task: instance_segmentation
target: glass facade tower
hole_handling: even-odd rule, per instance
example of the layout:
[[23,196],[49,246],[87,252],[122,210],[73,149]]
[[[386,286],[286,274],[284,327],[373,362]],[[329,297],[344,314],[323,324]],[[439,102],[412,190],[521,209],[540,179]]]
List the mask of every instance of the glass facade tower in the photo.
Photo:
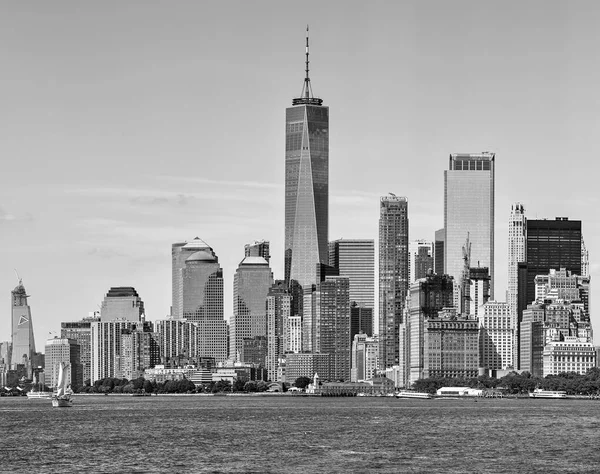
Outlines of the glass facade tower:
[[471,266],[489,267],[491,280],[490,295],[493,300],[494,292],[494,217],[495,153],[484,152],[479,154],[451,154],[449,160],[449,169],[444,172],[444,227],[445,231],[444,246],[444,272],[454,277],[455,281],[462,281],[463,263],[463,246],[468,237],[471,244]]
[[286,109],[285,194],[285,245],[284,249],[285,281],[295,280],[303,287],[317,283],[315,278],[316,264],[328,262],[328,174],[329,152],[329,108],[322,105],[322,99],[313,97],[308,72],[308,31],[307,34],[306,57],[306,76],[301,97],[293,100],[292,106]]
[[409,234],[408,203],[407,198],[390,195],[381,198],[380,207],[379,234],[379,346],[380,356],[379,361],[381,370],[399,364],[399,326],[402,321],[402,314],[408,290],[409,274]]
[[11,292],[12,326],[12,344],[11,365],[14,369],[18,365],[22,364],[29,377],[31,370],[31,360],[35,352],[35,344],[31,311],[28,301],[28,296],[21,280],[18,286]]

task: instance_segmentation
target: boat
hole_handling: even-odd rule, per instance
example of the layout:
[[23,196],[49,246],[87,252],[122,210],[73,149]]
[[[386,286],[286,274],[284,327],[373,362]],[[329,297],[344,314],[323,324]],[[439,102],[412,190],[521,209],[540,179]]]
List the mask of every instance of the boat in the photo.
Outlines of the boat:
[[538,388],[528,394],[530,398],[566,398],[566,391],[557,391],[545,390]]
[[51,398],[53,407],[72,407],[72,399],[71,395],[72,393],[68,387],[68,383],[65,372],[66,367],[66,363],[62,362],[59,365],[58,381],[57,386],[57,391],[53,394]]
[[28,392],[27,391],[26,395],[28,399],[50,399],[52,394],[50,392],[40,391],[36,391],[32,390]]
[[[34,381],[32,387],[30,391],[26,393],[27,398],[30,399],[48,399],[52,396],[50,392],[40,390],[42,384],[40,384],[36,382],[36,378],[34,375]],[[35,388],[36,384],[37,386],[37,391]]]
[[406,390],[404,390],[396,393],[396,398],[410,398],[425,399],[429,399],[433,398],[432,395],[426,392],[418,392]]

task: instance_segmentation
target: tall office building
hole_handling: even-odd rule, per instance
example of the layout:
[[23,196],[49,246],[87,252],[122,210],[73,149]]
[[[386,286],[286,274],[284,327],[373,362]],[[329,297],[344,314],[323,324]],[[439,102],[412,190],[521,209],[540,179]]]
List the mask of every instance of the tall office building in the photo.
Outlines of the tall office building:
[[330,380],[339,380],[350,381],[351,352],[350,321],[349,279],[347,277],[335,276],[327,276],[324,281],[317,284],[315,295],[315,316],[313,352],[326,353],[330,354]]
[[[31,309],[28,303],[28,296],[21,280],[19,280],[19,285],[11,292],[12,326],[12,342],[11,369],[20,371],[19,376],[23,376],[31,377],[32,363],[31,365],[32,358],[35,352],[35,344]],[[20,369],[16,366],[21,366]]]
[[400,363],[399,386],[409,386],[416,380],[423,377],[423,371],[425,367],[424,353],[427,348],[425,344],[425,325],[427,320],[433,320],[439,317],[439,313],[446,308],[452,307],[454,303],[454,281],[449,275],[428,274],[425,278],[411,284],[407,300],[407,306],[404,312],[405,318],[401,324],[400,331],[402,338],[400,353]]
[[171,252],[172,258],[172,297],[171,318],[182,319],[183,317],[183,271],[185,268],[185,262],[192,254],[201,250],[213,251],[203,240],[197,237],[190,242],[185,241],[172,244],[172,248]]
[[513,358],[514,326],[511,319],[508,303],[491,301],[484,304],[483,311],[478,318],[479,322],[480,366],[492,370],[504,370],[509,368],[513,368]]
[[[266,300],[267,326],[267,353],[266,366],[269,380],[274,381],[278,379],[278,370],[285,352],[290,349],[291,344],[289,340],[291,337],[291,331],[289,318],[291,317],[291,294],[284,281],[278,280],[273,285],[268,292]],[[295,318],[300,319],[301,318],[295,315]],[[299,353],[299,349],[295,351]]]
[[133,380],[144,376],[144,370],[153,368],[160,363],[160,352],[159,347],[158,334],[144,330],[140,326],[122,331],[121,340],[120,376],[129,380]]
[[185,266],[182,271],[182,281],[181,304],[183,312],[183,316],[186,320],[195,322],[198,333],[197,346],[198,355],[205,357],[214,357],[216,362],[223,362],[227,357],[227,340],[228,334],[227,323],[224,318],[223,297],[223,273],[218,261],[218,257],[210,247],[206,247],[191,254],[185,261]]
[[[516,333],[516,366],[521,369],[522,348],[529,350],[521,341],[521,333],[524,310],[535,301],[535,276],[548,274],[551,269],[565,269],[577,275],[581,275],[582,269],[582,238],[581,221],[571,221],[565,217],[558,217],[553,220],[542,219],[542,220],[522,219],[525,226],[525,242],[524,261],[517,263],[517,319],[515,323]],[[532,364],[541,371],[541,356],[528,354],[528,365]],[[527,328],[538,323],[535,321],[529,321]],[[531,362],[531,357],[535,357],[535,362]]]
[[296,280],[303,288],[315,283],[315,268],[317,263],[328,263],[328,174],[329,152],[329,110],[320,99],[313,96],[309,74],[309,53],[307,28],[306,47],[306,72],[301,97],[293,99],[292,106],[286,109],[285,201],[285,244],[284,249],[285,281]]
[[91,383],[108,377],[115,378],[122,378],[122,372],[121,357],[122,355],[122,337],[123,333],[136,328],[140,325],[144,332],[153,332],[152,324],[148,322],[134,322],[126,320],[115,320],[111,321],[96,321],[91,323]]
[[444,228],[435,231],[434,254],[434,273],[441,275],[444,274],[444,248],[445,232]]
[[236,356],[241,353],[244,344],[243,339],[248,338],[263,337],[267,335],[266,301],[269,290],[273,284],[273,275],[266,259],[260,256],[246,256],[240,263],[234,276],[233,297],[233,314],[230,320],[230,357]]
[[430,241],[420,239],[409,243],[409,285],[415,281],[426,276],[429,270],[434,271],[434,243]]
[[535,300],[535,276],[540,275],[547,275],[551,269],[564,269],[576,275],[582,275],[582,232],[581,221],[573,221],[565,217],[558,217],[554,220],[527,220],[526,252],[527,272],[526,281],[527,289],[526,300],[528,305]]
[[361,333],[353,336],[352,352],[351,382],[355,382],[372,379],[377,376],[379,350],[377,337],[370,337],[365,334]]
[[103,322],[114,321],[122,321],[139,322],[145,319],[144,304],[134,287],[112,287],[107,293],[103,302],[102,302],[100,315]]
[[399,326],[402,321],[402,315],[408,288],[409,273],[408,264],[409,223],[407,198],[391,194],[380,199],[379,238],[379,348],[380,352],[379,361],[381,370],[399,363]]
[[71,322],[61,322],[61,338],[75,340],[80,347],[79,351],[80,357],[80,361],[82,368],[82,379],[80,385],[83,385],[87,380],[91,380],[91,324],[94,322],[100,321],[99,313],[90,313],[90,316],[79,321]]
[[339,272],[339,276],[348,277],[350,286],[350,301],[355,302],[360,306],[366,308],[374,308],[374,281],[375,277],[374,272],[374,262],[375,256],[374,245],[374,240],[356,239],[340,239],[335,241],[329,242],[329,266],[337,268]]
[[488,267],[491,279],[490,296],[494,296],[494,209],[495,153],[484,152],[479,154],[451,154],[449,158],[449,169],[444,172],[444,245],[445,273],[451,275],[458,282],[462,281],[463,263],[462,247],[468,236],[471,243],[471,260],[472,266]]
[[519,203],[515,203],[511,208],[511,213],[509,219],[508,238],[508,274],[507,301],[514,339],[513,344],[513,360],[516,368],[518,359],[518,332],[519,318],[518,313],[519,303],[519,263],[526,262],[526,248],[527,220],[523,204]]
[[45,348],[45,381],[46,385],[52,388],[56,387],[58,382],[59,368],[60,363],[66,363],[66,372],[65,376],[69,384],[74,389],[83,385],[83,369],[80,360],[80,347],[76,340],[66,338],[55,338],[47,340]]

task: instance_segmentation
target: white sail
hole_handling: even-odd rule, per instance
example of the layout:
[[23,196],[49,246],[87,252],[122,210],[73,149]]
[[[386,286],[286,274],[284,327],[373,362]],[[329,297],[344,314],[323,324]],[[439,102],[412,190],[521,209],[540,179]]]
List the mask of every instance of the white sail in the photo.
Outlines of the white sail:
[[61,362],[59,365],[59,370],[57,388],[57,392],[55,396],[60,397],[65,394],[64,393],[64,388],[65,380],[63,363]]

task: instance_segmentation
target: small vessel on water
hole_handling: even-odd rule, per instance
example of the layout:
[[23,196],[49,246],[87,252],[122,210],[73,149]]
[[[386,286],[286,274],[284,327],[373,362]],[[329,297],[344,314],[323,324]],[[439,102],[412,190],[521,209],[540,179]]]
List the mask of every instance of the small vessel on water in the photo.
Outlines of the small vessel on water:
[[[50,392],[46,391],[40,390],[42,388],[41,385],[36,382],[36,378],[34,376],[34,381],[32,387],[30,391],[26,393],[27,398],[30,399],[48,399],[50,398],[52,394]],[[37,389],[35,388],[36,386],[37,384]]]
[[566,391],[557,391],[545,390],[538,388],[528,394],[530,398],[566,398]]
[[57,391],[53,394],[51,398],[53,407],[72,407],[72,399],[71,395],[72,393],[68,387],[67,379],[65,372],[66,365],[63,361],[59,365],[58,381],[57,386]]
[[396,398],[410,398],[425,399],[429,399],[433,398],[432,395],[426,392],[417,392],[408,390],[404,390],[396,393]]

